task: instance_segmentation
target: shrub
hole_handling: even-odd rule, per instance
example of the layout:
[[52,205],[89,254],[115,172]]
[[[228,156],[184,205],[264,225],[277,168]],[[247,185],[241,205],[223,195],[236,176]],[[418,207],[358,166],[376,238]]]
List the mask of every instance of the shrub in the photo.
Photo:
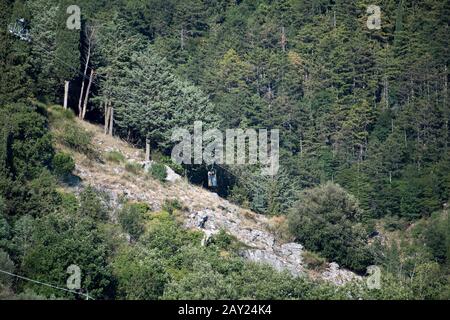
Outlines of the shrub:
[[136,175],[140,173],[142,169],[142,166],[139,164],[135,162],[127,162],[125,166],[125,170]]
[[181,203],[178,199],[166,199],[163,204],[162,209],[163,210],[171,214],[175,211],[178,210],[182,210],[183,208],[182,204]]
[[321,257],[317,254],[312,252],[306,251],[305,250],[302,254],[303,260],[305,264],[306,264],[308,268],[313,270],[320,271],[324,270],[326,267],[326,259],[325,259]]
[[119,212],[118,216],[119,222],[125,232],[129,233],[133,240],[137,240],[141,236],[144,231],[145,214],[149,209],[147,205],[139,203],[135,203],[133,204],[125,204]]
[[24,198],[16,198],[12,206],[17,212],[21,212],[25,214],[29,214],[34,217],[43,216],[55,210],[55,207],[59,205],[61,201],[61,196],[56,190],[57,182],[54,176],[48,170],[44,170],[39,176],[28,183],[26,187],[27,196]]
[[[7,253],[1,249],[0,250],[0,269],[11,273],[14,272],[14,264]],[[0,272],[0,291],[5,287],[10,287],[12,284],[12,278],[5,274],[1,274]]]
[[26,179],[33,179],[39,175],[45,167],[50,167],[54,154],[51,135],[48,129],[48,123],[46,118],[37,112],[35,107],[19,103],[6,106],[0,105],[0,138],[1,152],[0,150],[1,175],[0,184],[6,183],[4,193],[9,188],[7,178],[19,180],[22,185]]
[[371,262],[371,257],[367,243],[367,234],[360,224],[362,213],[355,198],[338,185],[332,183],[328,183],[318,187],[307,190],[301,193],[299,201],[295,204],[289,215],[289,228],[292,234],[309,250],[319,252],[325,257],[354,270],[359,271],[363,271]]
[[[67,279],[66,268],[72,264],[78,265],[86,276],[83,277],[83,286],[94,299],[107,299],[112,278],[108,263],[108,249],[98,230],[94,221],[87,217],[55,211],[37,220],[32,229],[30,247],[25,253],[23,260],[23,272],[31,278],[38,279],[47,283],[65,283]],[[69,298],[75,298],[72,294],[28,282],[23,287],[29,288],[42,295]]]
[[108,161],[116,163],[121,163],[125,161],[125,156],[119,151],[111,151],[106,153],[105,158]]
[[78,211],[79,205],[78,199],[76,197],[73,193],[60,192],[61,200],[60,208],[66,212],[70,214],[74,214]]
[[293,240],[291,235],[289,231],[289,227],[287,218],[284,214],[284,216],[274,216],[270,218],[268,225],[268,230],[273,233],[276,237],[282,241],[286,242],[290,242]]
[[164,182],[167,176],[167,170],[165,165],[158,163],[153,163],[150,169],[150,173],[152,177],[162,182]]
[[222,229],[216,234],[212,236],[209,242],[211,244],[216,246],[220,249],[230,251],[235,251],[242,247],[242,244],[238,241],[236,237],[228,233],[224,230]]
[[91,143],[92,139],[92,135],[88,132],[83,129],[78,127],[76,124],[70,123],[62,130],[64,130],[60,137],[62,143],[68,147],[76,151],[84,154],[90,157],[94,156]]
[[55,155],[53,159],[53,168],[56,175],[60,177],[64,177],[70,174],[75,168],[75,163],[71,155],[66,153],[60,152]]
[[88,185],[82,193],[81,191],[80,198],[80,213],[85,216],[88,216],[95,219],[103,220],[107,218],[107,209],[98,193],[95,189]]
[[119,299],[142,300],[155,300],[161,297],[169,277],[162,262],[158,259],[157,254],[148,250],[142,251],[134,247],[123,249],[115,256],[112,265],[113,272],[117,281],[117,291]]
[[51,121],[51,122],[56,123],[62,120],[72,120],[76,117],[75,116],[74,112],[70,109],[65,109],[61,106],[55,105],[49,107],[49,117]]
[[386,216],[384,219],[384,226],[387,231],[405,230],[407,228],[408,224],[409,223],[405,220],[396,216]]
[[183,166],[174,162],[173,161],[171,157],[160,154],[162,153],[155,152],[155,153],[152,157],[152,159],[159,163],[164,164],[169,167],[177,173],[177,174],[182,175],[184,174],[184,171]]

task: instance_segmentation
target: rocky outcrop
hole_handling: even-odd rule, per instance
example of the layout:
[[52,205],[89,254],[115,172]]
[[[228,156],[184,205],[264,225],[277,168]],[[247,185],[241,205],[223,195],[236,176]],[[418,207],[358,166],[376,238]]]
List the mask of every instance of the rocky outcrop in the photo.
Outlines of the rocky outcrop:
[[[190,212],[185,221],[186,228],[194,228],[203,231],[208,237],[217,233],[222,229],[234,236],[248,248],[242,250],[241,255],[252,262],[265,263],[280,271],[286,270],[295,276],[299,276],[306,275],[308,271],[303,262],[303,245],[296,243],[286,243],[282,244],[278,243],[272,234],[266,230],[266,224],[265,217],[255,215],[255,220],[251,219],[251,226],[245,226],[248,218],[243,218],[233,204],[222,204],[221,208],[214,210],[206,209]],[[340,285],[344,284],[360,277],[354,273],[345,269],[340,268],[338,264],[333,262],[329,264],[327,269],[320,274],[318,278]]]
[[324,280],[330,281],[337,285],[342,285],[348,282],[353,280],[357,280],[361,279],[361,277],[350,271],[343,269],[341,269],[337,263],[333,262],[331,263],[330,263],[327,269],[321,274],[321,278]]
[[[80,177],[82,182],[74,187],[78,192],[86,185],[91,185],[101,192],[108,195],[109,203],[112,213],[110,219],[115,222],[116,218],[113,212],[121,206],[121,199],[125,198],[132,201],[146,202],[154,211],[160,210],[165,200],[175,198],[182,202],[186,212],[184,223],[185,227],[200,230],[206,234],[202,242],[206,244],[209,237],[223,230],[232,235],[244,245],[241,253],[242,257],[254,262],[267,264],[278,270],[286,270],[296,276],[306,275],[309,271],[303,263],[303,245],[296,243],[281,243],[268,228],[269,222],[266,217],[241,208],[221,198],[216,194],[202,188],[188,184],[178,175],[169,168],[166,183],[162,184],[144,175],[134,175],[127,172],[122,164],[93,162],[78,155],[75,174]],[[120,151],[127,160],[143,164],[142,173],[146,164],[142,160],[142,152],[133,148],[123,141],[104,135],[99,128],[82,122],[84,126],[96,136],[93,141],[97,150],[102,153],[114,150]],[[320,278],[340,285],[359,277],[353,273],[340,267],[335,263],[330,263],[328,268],[318,276]]]
[[261,263],[265,263],[271,266],[275,269],[279,271],[287,270],[288,271],[295,276],[305,275],[305,271],[302,262],[302,254],[303,246],[299,244],[295,243],[289,243],[279,246],[274,246],[271,248],[265,249],[254,249],[244,250],[241,255],[251,261]]

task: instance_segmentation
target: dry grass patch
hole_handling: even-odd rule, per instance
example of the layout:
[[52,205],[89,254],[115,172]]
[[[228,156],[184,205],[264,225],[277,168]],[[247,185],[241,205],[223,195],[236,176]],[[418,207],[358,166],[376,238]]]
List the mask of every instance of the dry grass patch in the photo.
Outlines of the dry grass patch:
[[267,227],[268,231],[274,234],[276,238],[280,240],[282,242],[291,242],[293,239],[292,235],[290,234],[288,224],[288,220],[286,216],[274,216],[269,219],[267,223]]

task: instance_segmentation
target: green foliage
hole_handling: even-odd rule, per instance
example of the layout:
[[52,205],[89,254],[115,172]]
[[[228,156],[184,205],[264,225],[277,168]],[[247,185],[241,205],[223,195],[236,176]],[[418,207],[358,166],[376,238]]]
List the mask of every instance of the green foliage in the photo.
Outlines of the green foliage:
[[165,165],[160,163],[153,163],[150,168],[150,173],[152,177],[160,181],[161,182],[165,182],[165,180],[167,176],[167,170]]
[[[6,252],[1,249],[0,250],[0,269],[7,272],[14,273],[15,269],[14,263],[11,260],[9,256]],[[13,281],[13,278],[9,275],[2,273],[0,275],[0,292],[11,286]]]
[[448,218],[448,213],[444,212],[437,212],[428,219],[424,221],[420,221],[413,229],[414,237],[418,244],[423,243],[429,250],[432,256],[432,260],[444,265],[449,262],[450,258],[449,256],[450,232],[450,224]]
[[32,245],[31,241],[33,230],[35,226],[35,220],[32,216],[28,215],[23,215],[16,221],[13,227],[12,232],[13,237],[11,243],[13,253],[14,252],[16,260],[22,262],[24,255],[28,252]]
[[304,251],[302,255],[304,263],[305,263],[308,268],[314,270],[319,271],[323,271],[326,267],[326,263],[327,263],[325,259],[321,257],[317,254],[313,252],[308,251]]
[[27,188],[28,190],[23,203],[16,203],[15,206],[19,212],[25,213],[36,217],[45,215],[53,211],[55,207],[61,202],[61,196],[56,190],[56,181],[53,175],[49,171],[45,170],[37,177],[28,183]]
[[65,109],[61,106],[57,105],[53,105],[53,106],[48,107],[49,117],[50,122],[58,127],[62,127],[65,123],[69,121],[69,122],[74,121],[75,117],[73,110],[69,109]]
[[82,153],[91,158],[95,155],[92,147],[91,139],[92,141],[92,135],[85,130],[81,128],[74,123],[68,123],[64,128],[62,133],[58,138],[60,139],[61,143],[70,148],[78,152]]
[[155,253],[135,247],[123,248],[117,255],[112,263],[113,273],[118,282],[117,287],[117,299],[140,300],[157,300],[162,296],[168,277],[163,265]]
[[[30,246],[26,253],[21,267],[27,276],[34,279],[64,287],[67,279],[67,267],[73,264],[80,266],[82,274],[82,288],[89,291],[89,295],[95,298],[106,298],[110,293],[111,275],[107,261],[108,251],[92,219],[82,215],[67,214],[63,212],[55,212],[36,220],[31,237]],[[34,292],[48,296],[52,295],[56,297],[75,298],[72,294],[26,282],[25,287],[32,288]]]
[[224,230],[222,229],[217,234],[213,235],[209,241],[209,244],[214,245],[221,250],[232,251],[237,252],[242,246],[242,245],[237,239],[237,238],[231,235]]
[[56,174],[60,177],[64,177],[70,174],[75,168],[75,163],[71,155],[66,153],[60,152],[55,155],[53,159],[53,169]]
[[80,194],[80,204],[79,211],[81,215],[92,218],[96,220],[103,220],[107,219],[107,207],[101,194],[99,191],[88,185]]
[[0,54],[3,62],[0,66],[0,107],[10,103],[25,102],[28,98],[32,96],[36,89],[32,78],[33,74],[30,53],[30,48],[28,44],[9,34],[7,27],[10,23],[21,17],[29,19],[30,13],[23,1],[13,1],[5,0],[0,3],[0,22],[4,27],[0,32],[0,41],[2,45],[0,48]]
[[407,226],[407,222],[404,219],[393,216],[387,216],[383,219],[384,221],[384,227],[389,231],[401,230],[405,230]]
[[78,75],[80,63],[80,53],[79,49],[80,39],[80,30],[70,30],[66,25],[68,16],[66,10],[72,3],[67,0],[61,0],[58,7],[58,11],[55,19],[57,23],[55,27],[55,33],[56,31],[55,40],[56,45],[55,54],[56,72],[61,82],[65,80],[70,80]]
[[125,170],[133,174],[137,175],[141,173],[143,168],[142,167],[139,163],[133,162],[127,162],[125,165]]
[[147,231],[141,238],[141,242],[145,247],[150,248],[157,249],[162,256],[169,259],[185,245],[191,243],[195,243],[199,245],[202,237],[201,233],[180,232],[180,227],[178,224],[170,214],[166,212],[159,213],[155,213],[150,216],[147,225]]
[[370,264],[371,260],[367,245],[367,236],[364,229],[358,224],[362,215],[362,211],[359,207],[356,199],[339,186],[331,183],[328,183],[316,188],[303,191],[299,200],[293,208],[289,216],[289,226],[290,230],[300,243],[304,244],[308,250],[319,252],[325,257],[345,266],[358,271],[363,271]]
[[50,167],[53,155],[52,140],[48,128],[47,120],[41,113],[43,111],[33,106],[28,106],[24,104],[16,104],[7,106],[0,106],[0,119],[2,152],[0,156],[1,162],[2,170],[6,177],[10,177],[16,180],[31,179],[40,174],[45,167]]
[[177,211],[183,210],[183,206],[181,202],[177,199],[176,198],[174,199],[166,199],[163,204],[162,209],[162,210],[172,214]]
[[118,214],[119,223],[122,227],[124,231],[128,233],[134,241],[138,240],[144,231],[145,214],[147,213],[149,208],[146,204],[134,203],[125,204]]
[[[234,240],[222,233],[213,238],[211,246],[200,248],[201,233],[183,230],[169,213],[152,214],[146,226],[140,217],[141,208],[126,208],[122,226],[136,237],[132,247],[124,242],[117,228],[107,222],[104,202],[92,189],[82,193],[79,203],[73,195],[57,192],[51,168],[66,174],[72,166],[68,158],[54,152],[45,109],[34,97],[52,104],[61,103],[63,80],[71,80],[69,105],[78,98],[73,89],[79,86],[80,53],[88,49],[79,31],[65,28],[67,1],[34,0],[0,2],[0,25],[5,26],[21,17],[29,21],[33,40],[30,44],[0,28],[0,231],[0,246],[10,257],[0,254],[0,263],[14,261],[16,272],[64,287],[66,266],[75,262],[83,268],[83,285],[95,298],[152,299],[164,298],[205,299],[449,299],[450,289],[448,282],[450,245],[447,213],[439,213],[450,192],[449,114],[448,101],[448,1],[384,1],[382,7],[383,29],[370,31],[366,29],[365,3],[348,1],[234,1],[164,0],[112,2],[105,6],[103,2],[83,2],[83,23],[98,26],[90,67],[95,68],[93,110],[108,101],[114,108],[114,132],[142,147],[149,136],[154,150],[168,155],[173,142],[170,136],[174,127],[192,129],[193,120],[202,120],[206,128],[280,128],[280,171],[276,177],[262,177],[256,166],[218,171],[221,182],[219,193],[237,202],[262,214],[289,214],[290,230],[306,247],[359,272],[373,259],[367,247],[367,233],[374,230],[374,218],[400,238],[385,248],[372,239],[370,249],[379,251],[375,258],[383,265],[382,289],[368,291],[364,283],[338,287],[316,283],[242,260],[234,254]],[[96,159],[89,134],[74,122],[74,112],[55,106],[48,110],[56,142]],[[54,290],[20,282],[13,288],[0,289],[0,297],[28,298],[63,297]],[[356,198],[347,195],[341,188],[320,185],[329,180],[336,181]],[[304,259],[320,268],[321,260],[312,253]],[[156,161],[184,172],[164,156]],[[123,162],[122,156],[107,154],[107,161]],[[139,175],[140,167],[126,164],[128,170]],[[164,209],[172,213],[177,205],[167,203]],[[196,169],[186,168],[196,182]],[[99,121],[99,114],[93,111],[91,120]],[[117,283],[117,294],[110,290],[112,283]],[[301,194],[299,202],[297,192],[316,187]],[[163,180],[162,169],[155,178]]]
[[73,193],[69,193],[61,192],[60,195],[61,199],[60,208],[66,212],[70,214],[71,213],[75,213],[78,211],[79,207],[79,203],[77,198]]
[[[100,86],[100,99],[111,101],[114,106],[115,128],[118,134],[131,138],[143,145],[148,136],[153,144],[166,151],[174,144],[171,140],[172,130],[177,127],[191,129],[195,120],[204,121],[206,125],[213,125],[217,120],[211,104],[201,90],[174,75],[170,66],[165,59],[161,58],[144,37],[130,30],[126,21],[114,14],[100,26],[98,35],[99,41],[102,45],[97,48],[96,53],[100,64],[98,70],[100,76],[105,79]],[[130,91],[131,86],[135,89]],[[134,85],[139,82],[139,86]]]
[[156,154],[152,154],[152,158],[155,162],[163,164],[169,167],[177,173],[177,174],[182,175],[183,175],[184,171],[183,166],[174,162],[173,161],[171,157],[163,155],[164,154],[158,153],[154,153]]
[[105,156],[105,160],[115,163],[121,163],[125,161],[125,158],[123,154],[119,151],[108,151]]

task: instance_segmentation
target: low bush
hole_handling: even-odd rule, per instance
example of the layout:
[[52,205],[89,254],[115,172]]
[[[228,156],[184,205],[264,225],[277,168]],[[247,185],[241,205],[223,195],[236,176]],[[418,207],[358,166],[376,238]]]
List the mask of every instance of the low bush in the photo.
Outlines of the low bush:
[[408,224],[408,222],[404,219],[400,218],[396,216],[386,216],[384,219],[384,226],[387,231],[405,230],[407,228]]
[[64,177],[70,174],[75,168],[75,162],[70,154],[59,152],[54,156],[53,161],[53,169],[55,174],[59,177]]
[[177,174],[182,175],[184,174],[184,170],[182,166],[182,165],[173,162],[171,157],[164,155],[158,152],[155,152],[152,157],[153,160],[159,163],[166,165],[176,172]]
[[183,208],[182,204],[181,203],[178,199],[166,199],[163,204],[162,209],[163,210],[171,214],[177,210],[182,210]]
[[125,161],[125,156],[119,151],[110,151],[105,154],[105,160],[115,163],[121,163]]
[[135,162],[127,162],[125,166],[125,170],[131,173],[136,175],[140,173],[142,170],[142,166],[139,164]]
[[304,251],[302,254],[303,260],[309,269],[317,271],[323,271],[326,267],[326,259],[325,259],[321,257],[317,254],[309,251]]
[[133,240],[137,240],[143,234],[144,230],[145,213],[149,210],[148,206],[144,203],[133,203],[131,204],[125,204],[119,212],[118,216],[119,222],[125,232],[129,234]]
[[93,152],[92,143],[92,135],[88,132],[74,124],[69,124],[64,129],[60,137],[61,143],[70,148],[76,151],[84,154],[90,157],[94,156]]
[[167,176],[167,170],[165,165],[163,164],[157,163],[153,163],[150,169],[150,173],[152,177],[162,182],[164,182]]
[[97,190],[90,186],[88,186],[81,192],[80,197],[80,212],[83,216],[87,216],[92,218],[96,220],[107,220],[107,208],[105,204],[101,195]]

